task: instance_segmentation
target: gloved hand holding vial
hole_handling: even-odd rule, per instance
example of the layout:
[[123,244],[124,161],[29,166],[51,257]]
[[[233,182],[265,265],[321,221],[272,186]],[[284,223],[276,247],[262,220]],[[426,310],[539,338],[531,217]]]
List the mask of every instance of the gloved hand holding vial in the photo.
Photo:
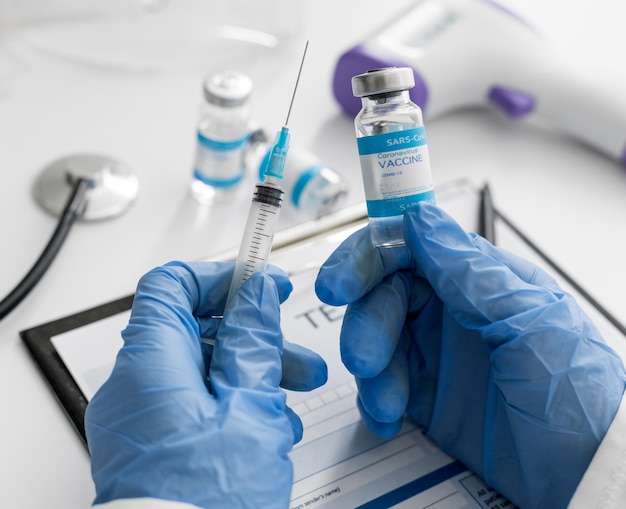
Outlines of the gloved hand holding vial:
[[[570,295],[563,291],[552,277],[538,267],[463,230],[450,216],[432,203],[420,202],[404,216],[403,230],[406,245],[384,250],[371,245],[369,226],[353,234],[337,248],[320,269],[315,290],[321,301],[334,306],[348,305],[342,324],[340,343],[341,357],[347,369],[355,375],[358,391],[357,402],[364,424],[374,433],[388,439],[399,433],[406,414],[441,448],[483,478],[487,484],[521,508],[566,508],[607,431],[620,407],[626,384],[626,373],[620,356],[606,344],[599,331]],[[600,507],[597,500],[588,506],[582,497],[576,508]],[[618,447],[616,456],[623,466],[624,449]],[[615,433],[622,436],[625,428],[616,427]]]

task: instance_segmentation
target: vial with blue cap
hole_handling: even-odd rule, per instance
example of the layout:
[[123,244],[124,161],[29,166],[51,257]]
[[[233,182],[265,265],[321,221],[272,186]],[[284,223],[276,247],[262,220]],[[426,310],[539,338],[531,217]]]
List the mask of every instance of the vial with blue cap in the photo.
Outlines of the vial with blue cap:
[[252,82],[248,76],[238,71],[227,70],[211,74],[205,80],[203,85],[204,101],[201,107],[200,116],[197,127],[197,142],[191,189],[192,194],[200,203],[208,203],[230,194],[243,179],[245,172],[244,157],[250,134],[250,111],[248,102],[252,89]]
[[355,119],[356,135],[372,239],[375,245],[381,247],[391,247],[404,244],[402,223],[405,212],[420,201],[435,201],[435,197],[426,137],[421,108],[410,100],[409,91],[415,83],[412,69],[391,67],[372,70],[352,78],[353,95],[361,98],[362,108]]

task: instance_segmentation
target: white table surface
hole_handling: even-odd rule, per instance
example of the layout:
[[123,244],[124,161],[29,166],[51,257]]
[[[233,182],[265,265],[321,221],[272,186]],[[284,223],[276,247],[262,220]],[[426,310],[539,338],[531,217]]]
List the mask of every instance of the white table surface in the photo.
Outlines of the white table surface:
[[[131,293],[139,276],[154,266],[172,259],[194,260],[237,245],[247,212],[249,193],[226,205],[209,208],[194,205],[187,192],[194,147],[194,129],[204,68],[149,73],[109,70],[65,60],[32,47],[16,30],[0,35],[0,234],[1,243],[0,294],[4,294],[18,282],[43,247],[55,225],[55,219],[40,208],[31,197],[32,184],[43,166],[54,159],[75,152],[101,152],[121,158],[138,172],[141,196],[126,215],[109,221],[76,224],[52,268],[32,294],[0,325],[0,507],[73,509],[89,506],[94,495],[86,450],[19,338],[19,331]],[[461,177],[490,182],[497,204],[615,315],[626,323],[626,309],[622,292],[626,284],[624,221],[626,217],[626,168],[580,144],[528,122],[511,122],[495,112],[476,108],[431,120],[426,125],[435,182],[440,183]],[[256,116],[273,131],[282,124],[304,40],[310,39],[309,53],[290,123],[293,143],[309,148],[347,177],[353,187],[346,206],[363,200],[351,118],[342,115],[330,92],[331,75],[338,55],[364,37],[385,18],[413,2],[407,0],[307,0],[302,2],[304,28],[292,48],[245,66],[255,82],[254,105]],[[503,3],[525,17],[544,34],[547,44],[579,57],[582,74],[590,63],[615,73],[626,83],[624,63],[626,4],[617,0],[576,1],[562,0],[509,0]],[[281,229],[307,219],[287,207],[281,217]]]

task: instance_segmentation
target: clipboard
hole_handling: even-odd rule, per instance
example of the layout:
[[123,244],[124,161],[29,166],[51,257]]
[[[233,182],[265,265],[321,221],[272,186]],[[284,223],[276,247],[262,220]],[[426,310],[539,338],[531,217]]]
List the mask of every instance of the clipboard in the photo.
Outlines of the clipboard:
[[[412,425],[407,422],[398,437],[390,442],[373,438],[360,425],[354,402],[357,387],[342,373],[338,353],[338,329],[334,328],[333,350],[324,352],[308,344],[323,355],[329,364],[329,381],[336,380],[329,390],[321,388],[311,393],[288,394],[288,403],[303,421],[305,438],[291,451],[295,478],[291,508],[323,506],[384,507],[400,501],[411,500],[411,507],[427,507],[420,497],[444,486],[453,489],[448,499],[458,498],[459,507],[485,507],[482,495],[494,493],[460,463],[440,452],[434,453],[435,462],[427,475],[422,475],[418,464],[413,472],[404,465],[401,471],[410,477],[403,479],[396,473],[384,474],[406,460],[405,447],[431,451],[438,449]],[[134,296],[130,295],[90,309],[22,331],[20,335],[82,439],[86,443],[83,421],[85,409],[94,390],[80,375],[64,348],[69,344],[85,346],[91,328],[103,328],[108,321],[120,325],[120,319],[129,314]],[[285,269],[292,277],[294,292],[282,307],[288,306],[294,295],[313,293],[312,286],[319,266],[343,239],[367,223],[365,205],[358,205],[326,218],[294,227],[277,235],[270,260]],[[626,359],[626,328],[511,221],[496,210],[495,227],[499,245],[542,267],[555,276],[564,289],[575,296],[579,304],[597,325],[607,341],[622,357]],[[467,231],[475,231],[479,221],[479,190],[470,181],[462,180],[444,184],[436,189],[437,203],[454,217]],[[283,328],[287,338],[299,336],[299,327],[312,326],[322,336],[323,317],[331,312],[317,313],[316,304],[306,302],[305,308],[281,310],[281,316],[292,313]],[[342,442],[361,444],[345,458],[327,458],[328,467],[311,464],[309,457],[319,453],[319,446],[311,453],[315,441],[328,440],[332,446],[333,436],[343,436]],[[380,473],[378,481],[359,484],[362,475],[353,460],[378,450],[377,459],[366,466],[374,472],[377,463],[387,465]],[[233,260],[237,252],[232,250],[213,256],[211,260]],[[336,465],[342,462],[347,466],[349,475],[339,474]],[[328,428],[328,416],[335,418],[335,427]],[[111,356],[111,367],[114,360],[114,347],[104,356]],[[334,315],[331,319],[339,324],[341,315]],[[348,491],[352,485],[361,487]],[[335,497],[355,497],[341,500]],[[79,352],[77,359],[86,356]]]

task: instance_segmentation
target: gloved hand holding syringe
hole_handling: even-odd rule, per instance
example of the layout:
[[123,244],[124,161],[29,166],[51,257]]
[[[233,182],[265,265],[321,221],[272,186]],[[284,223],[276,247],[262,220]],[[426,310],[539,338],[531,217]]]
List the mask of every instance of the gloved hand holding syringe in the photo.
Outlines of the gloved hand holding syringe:
[[280,185],[289,147],[290,135],[287,127],[308,46],[308,40],[304,50],[284,126],[278,131],[275,142],[270,153],[269,163],[265,171],[264,181],[256,184],[231,283],[226,303],[226,308],[235,294],[244,282],[256,272],[264,271],[270,254],[273,237],[277,225],[284,192]]

